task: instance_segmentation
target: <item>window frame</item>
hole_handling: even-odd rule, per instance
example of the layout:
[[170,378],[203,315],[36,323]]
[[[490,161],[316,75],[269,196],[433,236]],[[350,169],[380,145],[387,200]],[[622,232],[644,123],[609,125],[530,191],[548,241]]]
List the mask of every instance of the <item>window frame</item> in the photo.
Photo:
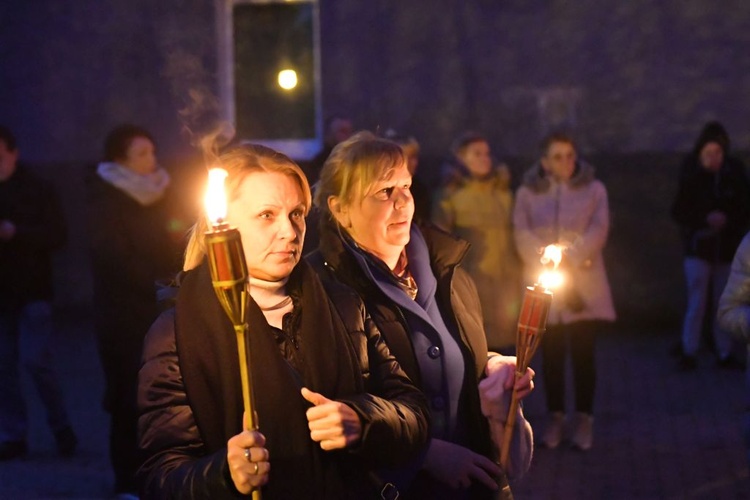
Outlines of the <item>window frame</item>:
[[314,77],[315,137],[300,139],[265,139],[249,137],[238,137],[240,141],[261,144],[281,152],[297,160],[308,160],[317,154],[322,147],[322,124],[320,50],[320,28],[318,0],[215,0],[216,13],[218,89],[221,119],[230,123],[236,127],[236,102],[235,98],[233,13],[235,5],[250,4],[311,4],[313,12],[313,65]]

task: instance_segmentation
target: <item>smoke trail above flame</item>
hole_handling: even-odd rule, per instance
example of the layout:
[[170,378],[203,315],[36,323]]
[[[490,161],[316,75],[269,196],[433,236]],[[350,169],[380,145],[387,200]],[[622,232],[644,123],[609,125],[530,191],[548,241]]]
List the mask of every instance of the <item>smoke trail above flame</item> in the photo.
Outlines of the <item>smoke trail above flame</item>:
[[232,140],[235,134],[235,130],[232,124],[222,118],[221,104],[215,94],[212,71],[207,68],[205,63],[207,46],[194,41],[190,46],[192,50],[187,49],[177,42],[179,33],[172,33],[172,36],[167,36],[165,51],[167,55],[162,75],[171,83],[172,94],[176,101],[179,116],[183,126],[183,133],[189,137],[191,144],[202,152],[206,169],[216,166],[220,150]]

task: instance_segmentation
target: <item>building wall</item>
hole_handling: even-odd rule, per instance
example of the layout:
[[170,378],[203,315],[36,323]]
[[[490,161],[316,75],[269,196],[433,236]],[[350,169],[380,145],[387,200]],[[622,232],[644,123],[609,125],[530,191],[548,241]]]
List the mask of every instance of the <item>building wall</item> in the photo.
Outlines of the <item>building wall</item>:
[[[459,0],[435,2],[323,2],[324,104],[351,110],[364,127],[398,127],[419,136],[429,151],[444,152],[457,131],[473,127],[490,135],[497,150],[510,156],[532,152],[540,136],[552,128],[564,127],[572,129],[588,152],[680,151],[688,148],[702,121],[714,118],[724,121],[738,144],[749,147],[750,127],[743,104],[750,86],[750,4],[737,0],[717,4],[706,0],[629,1],[553,0],[537,2],[480,0],[469,2]],[[371,30],[372,19],[385,20]]]
[[[444,154],[451,139],[466,127],[486,132],[499,154],[516,155],[532,154],[540,136],[552,128],[570,128],[588,152],[682,151],[688,149],[703,120],[724,120],[738,145],[750,145],[750,125],[743,105],[750,82],[750,4],[741,0],[728,0],[719,7],[709,0],[607,1],[456,0],[395,2],[388,0],[320,0],[324,113],[339,111],[351,114],[361,128],[398,128],[418,136],[428,154]],[[103,134],[112,125],[129,119],[153,128],[166,155],[182,152],[190,141],[182,126],[199,130],[213,109],[211,98],[216,96],[216,8],[212,0],[80,0],[76,2],[8,0],[0,5],[0,116],[17,130],[30,160],[47,162],[97,159]]]
[[[612,239],[607,253],[620,309],[647,317],[678,319],[682,286],[678,239],[667,215],[680,155],[687,151],[704,120],[719,119],[727,126],[737,149],[750,149],[750,125],[745,104],[750,82],[750,3],[734,0],[718,3],[707,0],[621,1],[431,0],[396,2],[389,0],[320,0],[323,114],[348,113],[358,127],[379,130],[391,127],[419,138],[426,161],[422,174],[431,177],[455,135],[468,128],[486,133],[497,157],[517,158],[513,171],[518,174],[533,156],[539,139],[546,131],[563,128],[574,132],[585,155],[600,159],[599,170],[609,187],[613,214]],[[216,6],[212,0],[33,0],[5,0],[0,5],[0,121],[17,131],[23,156],[59,185],[74,228],[72,245],[60,257],[61,304],[84,304],[90,295],[87,284],[81,171],[99,158],[104,134],[115,124],[131,120],[154,131],[162,160],[178,172],[183,158],[197,156],[192,145],[217,117]],[[654,241],[644,247],[644,234]]]

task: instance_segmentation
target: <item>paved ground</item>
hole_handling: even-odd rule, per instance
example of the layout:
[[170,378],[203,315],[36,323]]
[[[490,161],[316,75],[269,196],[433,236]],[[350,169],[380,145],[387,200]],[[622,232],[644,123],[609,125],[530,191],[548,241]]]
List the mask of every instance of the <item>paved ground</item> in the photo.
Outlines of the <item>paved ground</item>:
[[[595,409],[594,448],[585,454],[562,446],[556,450],[536,449],[530,472],[514,488],[516,498],[545,500],[592,499],[750,499],[750,486],[741,430],[744,407],[744,372],[714,368],[712,358],[703,359],[698,370],[686,374],[674,369],[675,361],[667,355],[675,340],[674,336],[655,333],[612,332],[603,337],[598,345],[598,383]],[[543,396],[541,390],[531,396],[526,408],[527,416],[535,427],[543,421]]]
[[[750,499],[750,485],[741,434],[741,422],[743,411],[744,377],[741,372],[717,370],[709,359],[704,360],[697,371],[685,374],[676,372],[667,353],[674,337],[659,333],[611,332],[602,337],[598,347],[599,386],[597,392],[594,448],[588,453],[576,452],[562,447],[556,450],[536,449],[532,468],[526,477],[513,485],[517,500],[624,499]],[[32,416],[29,455],[25,460],[0,463],[0,499],[108,499],[112,483],[107,454],[107,419],[100,407],[101,375],[89,323],[85,316],[62,321],[57,347],[60,375],[66,387],[74,424],[81,441],[79,453],[69,460],[56,457],[52,437],[44,423],[39,400],[32,394],[28,402]],[[533,425],[542,420],[542,388],[526,403],[526,412]],[[532,365],[538,365],[538,356]]]

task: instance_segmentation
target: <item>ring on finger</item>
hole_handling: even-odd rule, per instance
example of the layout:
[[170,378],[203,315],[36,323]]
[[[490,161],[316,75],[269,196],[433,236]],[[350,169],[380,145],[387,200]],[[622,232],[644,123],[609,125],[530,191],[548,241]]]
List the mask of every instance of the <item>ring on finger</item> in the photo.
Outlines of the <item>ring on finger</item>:
[[257,475],[259,471],[259,466],[258,462],[253,462],[254,468],[252,474]]
[[244,455],[245,459],[249,462],[251,462],[250,452],[250,448],[245,448],[244,451]]

